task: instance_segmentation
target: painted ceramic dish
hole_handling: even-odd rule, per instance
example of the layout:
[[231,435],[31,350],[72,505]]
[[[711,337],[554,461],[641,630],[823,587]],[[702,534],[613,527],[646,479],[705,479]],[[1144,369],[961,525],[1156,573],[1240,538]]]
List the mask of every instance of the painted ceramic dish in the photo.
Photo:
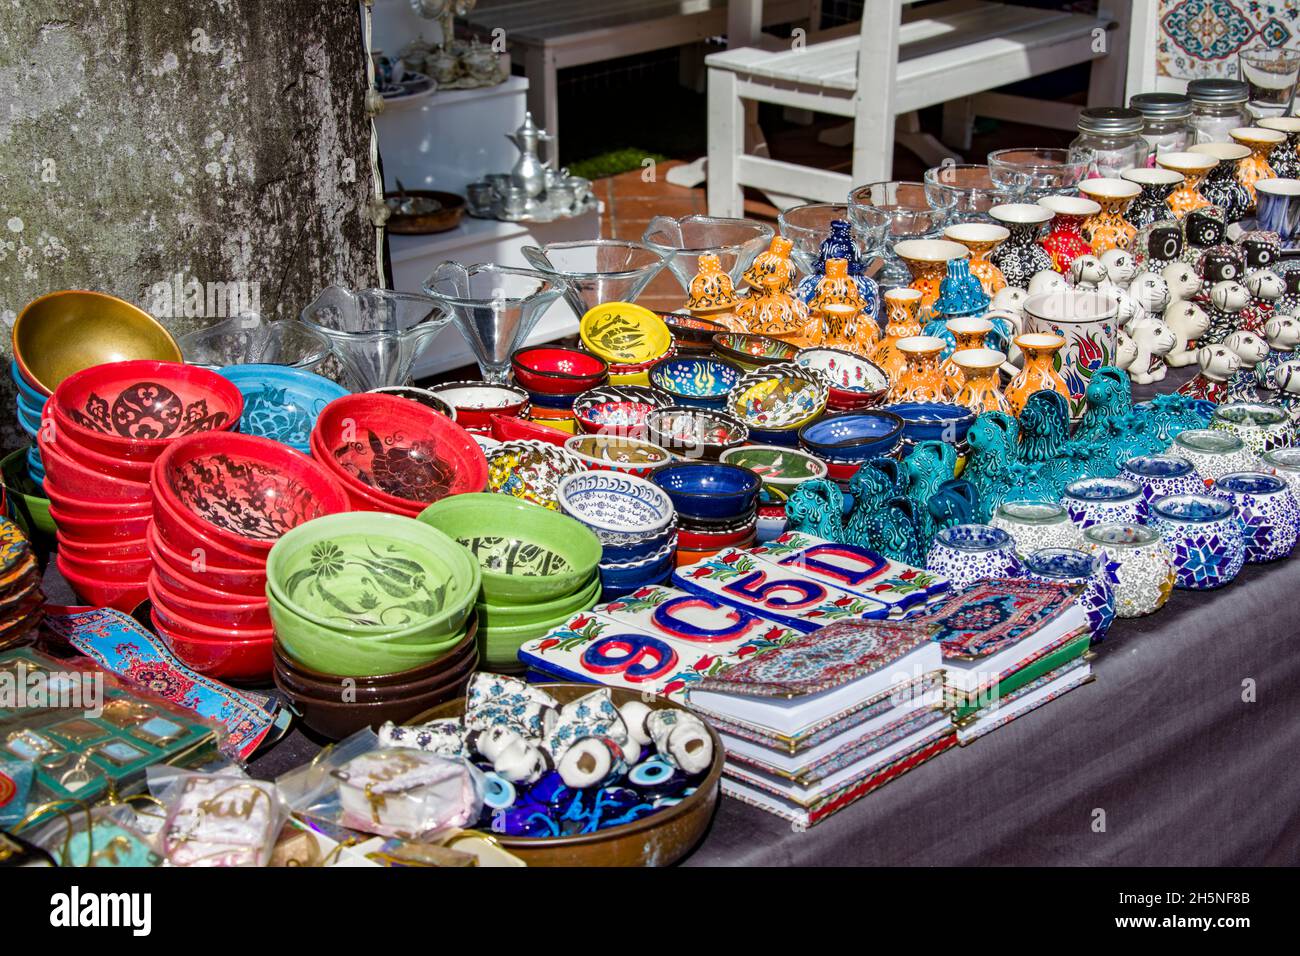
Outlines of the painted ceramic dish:
[[382,386],[369,390],[369,394],[384,394],[394,396],[419,403],[449,417],[452,421],[456,421],[457,416],[455,408],[442,398],[427,389],[410,386]]
[[820,372],[827,380],[831,388],[839,391],[867,395],[883,395],[889,388],[889,379],[885,371],[871,361],[853,353],[838,349],[817,347],[801,349],[795,360],[797,365]]
[[771,337],[749,333],[725,332],[713,336],[713,351],[721,358],[749,371],[774,362],[790,362],[795,360],[799,350],[797,346]]
[[493,416],[491,426],[492,436],[498,443],[522,440],[535,440],[563,447],[569,435],[551,424],[536,422],[526,419],[503,416]]
[[721,462],[737,465],[749,469],[759,476],[766,488],[777,491],[782,499],[803,481],[826,477],[827,467],[825,463],[812,455],[788,447],[765,445],[748,445],[725,451],[720,457]]
[[885,406],[882,410],[895,414],[904,421],[902,440],[905,454],[917,442],[929,440],[943,441],[955,445],[960,453],[965,449],[966,436],[976,417],[972,410],[948,403],[908,402]]
[[709,352],[712,347],[712,339],[715,334],[728,331],[723,325],[706,319],[681,313],[659,313],[660,317],[671,331],[679,349],[700,352]]
[[107,363],[122,363],[126,360],[148,359],[171,363],[182,362],[182,353],[174,339],[158,321],[130,303],[103,293],[87,291],[58,291],[35,299],[22,309],[12,325],[12,353],[25,380],[39,392],[49,396],[67,378],[80,371]]
[[417,520],[395,515],[350,513],[327,516],[295,529],[284,536],[271,551],[267,561],[268,594],[282,606],[311,624],[356,638],[417,636],[420,644],[437,643],[462,629],[480,590],[479,568],[449,536]]
[[773,363],[743,376],[730,391],[727,406],[730,413],[748,426],[767,430],[796,428],[814,419],[825,410],[829,386],[820,374],[794,363]]
[[730,415],[710,409],[693,408],[688,406],[670,406],[653,411],[646,419],[646,431],[652,442],[681,457],[717,459],[723,451],[743,444],[748,440],[749,430],[746,425]]
[[679,514],[683,517],[715,524],[749,522],[762,484],[758,475],[746,468],[718,462],[675,462],[658,468],[650,479],[667,492]]
[[731,363],[707,356],[681,356],[659,362],[650,369],[649,378],[651,385],[668,395],[674,404],[721,409],[725,405],[727,394],[742,377],[742,371]]
[[456,409],[456,422],[468,429],[488,429],[492,415],[504,415],[519,416],[528,403],[528,396],[525,390],[512,386],[485,382],[463,381],[440,384],[430,387],[431,392]]
[[574,403],[573,415],[581,428],[588,433],[615,434],[640,438],[645,436],[645,421],[650,412],[665,405],[665,399],[649,386],[629,385],[615,386],[611,385],[590,390],[581,394]]
[[137,360],[95,366],[68,376],[59,386],[47,409],[69,440],[98,453],[131,460],[153,461],[171,439],[203,431],[231,431],[241,418],[244,401],[237,387],[219,374],[200,367],[148,360]]
[[408,508],[412,503],[427,504],[453,494],[482,490],[487,480],[487,463],[481,448],[465,430],[442,414],[424,406],[389,395],[361,394],[344,396],[330,403],[321,413],[311,436],[311,447],[317,458],[349,484],[386,502]]
[[859,463],[868,459],[888,455],[898,445],[904,430],[904,422],[899,416],[886,411],[875,410],[861,413],[830,416],[806,426],[800,431],[799,440],[805,450],[821,458],[842,463]]
[[445,532],[470,551],[483,571],[483,599],[487,604],[502,605],[555,600],[587,585],[601,558],[601,543],[590,529],[566,515],[506,496],[490,494],[468,494],[445,499],[424,510],[418,520]]
[[160,498],[183,518],[229,546],[246,553],[265,552],[284,532],[316,518],[347,510],[348,501],[344,490],[323,466],[275,441],[250,435],[216,433],[186,437],[172,444],[154,464],[152,479],[156,507]]
[[669,496],[662,488],[646,480],[611,472],[586,472],[563,479],[559,489],[559,501],[563,511],[594,530],[604,543],[603,531],[622,537],[631,534],[652,535],[668,527],[675,515],[675,509]]
[[321,411],[329,402],[348,394],[348,390],[328,379],[309,371],[288,366],[257,364],[228,366],[217,372],[236,385],[245,400],[239,426],[240,432],[279,441],[308,454],[310,434]]
[[511,357],[512,369],[517,383],[530,392],[572,396],[604,384],[608,379],[610,368],[604,358],[581,350],[552,346],[533,346],[517,350]]
[[564,448],[580,459],[589,469],[618,471],[644,478],[656,467],[671,460],[671,454],[654,443],[633,438],[607,435],[574,435],[564,441]]
[[520,499],[554,510],[559,509],[558,494],[560,482],[565,478],[585,471],[585,465],[562,448],[549,443],[522,440],[503,443],[487,452],[488,486],[490,491]]
[[579,334],[585,348],[609,362],[623,365],[643,363],[659,358],[669,351],[673,343],[672,335],[667,326],[655,313],[643,307],[625,302],[612,302],[599,305],[587,311],[579,322]]

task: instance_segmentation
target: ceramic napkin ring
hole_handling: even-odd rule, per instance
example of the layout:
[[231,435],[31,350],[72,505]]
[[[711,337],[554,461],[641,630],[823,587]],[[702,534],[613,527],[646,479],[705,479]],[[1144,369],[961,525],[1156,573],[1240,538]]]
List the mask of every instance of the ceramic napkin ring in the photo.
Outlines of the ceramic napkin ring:
[[623,745],[612,738],[601,736],[588,736],[578,740],[567,748],[557,764],[557,769],[564,783],[573,789],[583,789],[595,786],[627,773],[627,764],[624,758]]
[[555,725],[546,737],[545,746],[558,762],[566,750],[580,740],[592,737],[606,737],[615,740],[621,747],[629,741],[628,729],[619,711],[614,705],[608,688],[602,688],[568,703],[560,708]]
[[646,724],[660,755],[691,775],[702,772],[711,765],[713,757],[713,743],[708,731],[702,720],[689,712],[675,709],[654,710],[647,718]]
[[526,739],[539,739],[545,737],[554,725],[557,702],[546,692],[515,678],[481,672],[474,675],[468,689],[464,725],[467,731],[483,731],[495,726],[508,727]]
[[532,783],[554,767],[552,755],[534,742],[526,740],[508,727],[494,727],[485,731],[471,731],[467,739],[468,744],[493,764],[493,770],[504,779],[513,783]]
[[460,718],[441,718],[416,726],[403,726],[388,722],[381,726],[377,734],[381,747],[401,747],[415,749],[448,757],[463,757],[469,755],[465,742],[465,728]]

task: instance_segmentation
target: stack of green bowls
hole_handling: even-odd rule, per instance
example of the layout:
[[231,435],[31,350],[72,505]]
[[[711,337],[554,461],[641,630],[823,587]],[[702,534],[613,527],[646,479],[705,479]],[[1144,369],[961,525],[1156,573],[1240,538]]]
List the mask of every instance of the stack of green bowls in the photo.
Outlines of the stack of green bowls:
[[480,652],[484,665],[495,670],[521,670],[516,653],[523,643],[543,635],[576,613],[599,602],[601,585],[597,569],[602,553],[600,541],[585,525],[563,514],[502,494],[462,494],[443,499],[423,511],[418,519],[461,543],[481,569],[482,592],[477,604]]
[[267,597],[277,645],[287,657],[315,671],[332,676],[366,677],[395,674],[424,667],[444,656],[464,639],[481,585],[480,568],[454,540],[426,524],[400,515],[353,512],[323,516],[290,530],[271,549],[267,563]]

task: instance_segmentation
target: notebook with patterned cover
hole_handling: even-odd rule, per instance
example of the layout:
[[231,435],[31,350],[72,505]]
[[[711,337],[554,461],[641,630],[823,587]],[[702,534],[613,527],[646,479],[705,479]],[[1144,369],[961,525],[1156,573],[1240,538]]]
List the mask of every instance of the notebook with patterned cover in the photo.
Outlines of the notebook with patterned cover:
[[980,711],[958,728],[958,743],[964,746],[1022,716],[1095,679],[1091,672],[1091,664],[1087,659],[1076,658],[1063,666],[1045,673],[998,701],[996,705]]
[[1018,643],[1026,637],[1042,631],[1073,606],[1081,588],[1077,586],[1018,579],[993,579],[956,591],[910,620],[929,624],[935,628],[934,639],[941,645],[945,660],[966,660],[987,659]]

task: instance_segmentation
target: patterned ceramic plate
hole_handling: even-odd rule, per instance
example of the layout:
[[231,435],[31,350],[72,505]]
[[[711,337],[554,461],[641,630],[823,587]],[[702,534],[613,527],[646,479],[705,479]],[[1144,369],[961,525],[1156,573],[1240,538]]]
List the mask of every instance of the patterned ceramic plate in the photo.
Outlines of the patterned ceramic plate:
[[624,364],[637,364],[651,361],[666,354],[673,345],[672,334],[662,319],[646,308],[629,303],[612,302],[596,306],[582,316],[579,332],[583,343],[590,351],[611,363]]
[[828,395],[826,380],[818,373],[793,363],[773,363],[742,377],[731,390],[728,397],[728,411],[750,426],[768,429],[791,428],[814,419],[824,411]]
[[558,446],[534,440],[520,440],[503,443],[487,450],[488,468],[488,487],[490,491],[509,495],[559,511],[558,490],[560,481],[566,477],[585,472],[585,463]]
[[795,361],[799,366],[821,372],[827,379],[832,388],[859,393],[872,393],[884,391],[889,387],[889,379],[884,370],[865,358],[843,350],[830,348],[809,348],[801,350]]

